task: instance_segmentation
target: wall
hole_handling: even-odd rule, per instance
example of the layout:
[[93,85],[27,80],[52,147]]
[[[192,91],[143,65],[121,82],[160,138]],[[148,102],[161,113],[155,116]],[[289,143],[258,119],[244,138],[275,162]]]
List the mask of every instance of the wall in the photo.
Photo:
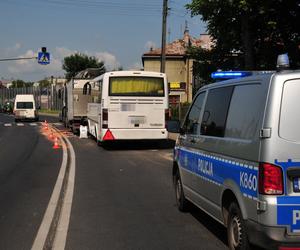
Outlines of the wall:
[[[183,82],[187,83],[188,89],[185,91],[176,92],[174,91],[171,92],[171,95],[176,95],[176,94],[180,95],[180,98],[181,102],[191,102],[192,100],[192,80],[193,78],[192,73],[192,69],[193,61],[189,59],[186,59],[182,57],[183,58],[179,58],[173,59],[167,58],[166,63],[166,72],[168,79],[169,82]],[[160,72],[160,58],[144,58],[144,70],[147,71],[151,71]],[[189,74],[186,73],[189,72]]]

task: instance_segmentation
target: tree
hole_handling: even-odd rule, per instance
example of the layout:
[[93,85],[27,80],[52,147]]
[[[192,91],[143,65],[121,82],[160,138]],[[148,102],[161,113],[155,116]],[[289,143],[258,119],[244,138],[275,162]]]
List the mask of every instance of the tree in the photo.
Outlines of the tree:
[[12,88],[19,88],[28,87],[32,87],[33,83],[34,82],[26,82],[22,80],[18,80],[20,79],[12,81],[11,89]]
[[67,79],[71,79],[73,77],[79,72],[88,68],[98,68],[100,73],[101,74],[105,72],[105,69],[104,64],[102,61],[98,61],[95,57],[91,56],[88,56],[84,54],[78,53],[74,54],[64,58],[63,64],[62,68],[66,71],[66,77]]
[[[214,61],[204,60],[214,68],[229,69],[237,68],[246,70],[275,69],[277,55],[288,52],[290,59],[293,68],[300,66],[300,53],[299,49],[300,39],[300,29],[298,24],[300,20],[300,0],[282,1],[284,0],[230,0],[226,1],[212,0],[193,0],[187,7],[193,15],[201,15],[201,17],[207,24],[208,33],[212,36],[215,44],[211,51],[206,54],[208,59],[214,59]],[[203,51],[195,49],[189,52],[193,58],[200,59],[199,55],[203,56]]]
[[44,79],[39,81],[39,86],[43,88],[45,87],[49,87],[51,84],[51,82],[46,78]]

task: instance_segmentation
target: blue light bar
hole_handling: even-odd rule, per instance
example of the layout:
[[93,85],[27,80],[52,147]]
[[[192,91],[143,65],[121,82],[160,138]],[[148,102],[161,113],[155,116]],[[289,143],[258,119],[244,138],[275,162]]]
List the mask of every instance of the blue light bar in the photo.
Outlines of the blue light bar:
[[218,72],[213,72],[211,75],[212,78],[215,79],[228,79],[239,78],[249,76],[253,74],[251,72],[241,71],[220,71]]

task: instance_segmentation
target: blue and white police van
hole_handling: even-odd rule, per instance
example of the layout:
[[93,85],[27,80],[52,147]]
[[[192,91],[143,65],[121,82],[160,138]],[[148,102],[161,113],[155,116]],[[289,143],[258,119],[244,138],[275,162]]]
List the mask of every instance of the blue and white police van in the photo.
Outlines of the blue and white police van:
[[280,71],[272,72],[217,72],[212,75],[216,78],[234,78],[229,80],[221,81],[205,86],[198,91],[181,126],[179,135],[174,150],[173,177],[176,199],[179,210],[183,211],[188,208],[189,202],[193,203],[226,227],[228,236],[228,245],[230,249],[248,249],[254,244],[267,249],[300,249],[300,71],[293,71],[286,68],[287,64],[285,55],[278,59]]

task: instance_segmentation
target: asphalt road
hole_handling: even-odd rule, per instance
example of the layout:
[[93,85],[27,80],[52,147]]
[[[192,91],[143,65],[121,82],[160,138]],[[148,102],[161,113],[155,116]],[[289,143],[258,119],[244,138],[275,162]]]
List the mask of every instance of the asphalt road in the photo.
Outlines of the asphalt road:
[[177,249],[227,249],[226,236],[226,230],[212,219],[197,208],[193,208],[190,213],[182,213],[177,210],[171,178],[172,164],[171,158],[172,154],[172,145],[167,145],[166,148],[159,147],[154,143],[131,143],[127,142],[106,148],[98,147],[92,139],[81,139],[74,137],[70,138],[76,153],[76,171],[75,186],[71,216],[66,245],[66,249]]
[[[76,156],[75,186],[69,226],[66,242],[66,249],[78,250],[93,249],[227,249],[226,229],[194,206],[189,213],[180,213],[176,207],[171,177],[172,165],[172,153],[173,143],[164,144],[131,142],[117,143],[105,148],[97,146],[95,141],[91,139],[82,139],[69,133],[63,133],[68,136],[74,148]],[[33,125],[29,122],[24,122],[22,126],[15,124],[12,116],[0,115],[0,249],[30,249],[34,240],[46,209],[57,177],[61,162],[62,154],[61,150],[52,150],[52,143],[40,132],[40,123]],[[57,125],[58,119],[53,117],[41,117],[41,119]]]
[[51,142],[39,132],[41,128],[40,123],[24,122],[17,124],[14,121],[14,117],[4,114],[0,114],[0,249],[31,249],[35,237],[42,220],[56,181],[61,162],[62,154],[61,150],[53,150]]

